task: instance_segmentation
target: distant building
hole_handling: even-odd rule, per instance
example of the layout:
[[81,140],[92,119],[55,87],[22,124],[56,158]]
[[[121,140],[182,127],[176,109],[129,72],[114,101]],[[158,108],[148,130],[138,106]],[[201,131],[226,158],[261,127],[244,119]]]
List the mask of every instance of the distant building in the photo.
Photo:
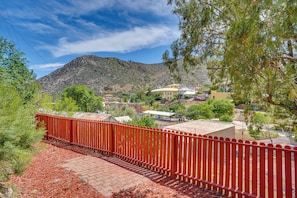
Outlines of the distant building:
[[174,114],[176,113],[170,112],[159,111],[151,110],[147,110],[142,113],[148,115],[157,119],[164,119],[169,120],[167,119],[171,120],[172,116],[176,115]]
[[150,92],[155,93],[161,93],[159,94],[163,97],[161,98],[164,98],[168,100],[172,100],[177,94],[178,96],[178,90],[180,89],[176,88],[170,88],[166,87],[166,88],[155,89]]
[[196,94],[196,92],[192,90],[188,91],[186,91],[183,95],[191,98],[195,96]]
[[104,100],[105,102],[112,101],[118,101],[119,99],[120,98],[111,94],[107,94],[105,95],[104,96]]
[[183,95],[187,92],[192,91],[194,91],[189,88],[183,87],[184,88],[180,88],[178,91],[180,95]]
[[168,130],[186,132],[199,135],[215,136],[219,137],[230,138],[230,139],[235,138],[235,125],[231,123],[227,123],[218,121],[208,120],[194,120],[196,121],[183,122],[183,123],[167,126],[163,129]]

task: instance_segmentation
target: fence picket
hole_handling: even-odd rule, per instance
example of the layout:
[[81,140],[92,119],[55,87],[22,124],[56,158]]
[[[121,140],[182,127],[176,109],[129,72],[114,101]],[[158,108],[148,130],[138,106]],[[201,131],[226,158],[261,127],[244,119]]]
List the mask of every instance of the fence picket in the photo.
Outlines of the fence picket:
[[237,168],[238,173],[237,184],[238,182],[237,190],[241,193],[237,196],[239,197],[243,197],[241,195],[243,194],[241,194],[243,191],[243,142],[244,141],[240,140],[238,142],[238,170]]
[[268,183],[268,197],[274,197],[274,175],[273,175],[274,173],[273,166],[274,168],[273,163],[274,165],[273,160],[274,162],[273,155],[273,145],[271,144],[266,145],[268,146],[268,157],[267,155],[268,159],[268,179],[267,177]]
[[[212,137],[209,137],[208,146],[208,153],[207,151],[208,155],[207,154],[208,162],[207,167],[208,171],[207,178],[209,182],[210,182],[214,181],[212,179],[212,172],[213,172],[212,168],[213,154],[212,150],[213,146],[213,142]],[[208,185],[208,189],[211,189],[211,185]]]
[[[225,182],[224,186],[227,187],[231,186],[230,185],[230,139],[228,138],[226,138],[225,143]],[[229,194],[229,190],[228,192],[225,188],[225,195],[228,196]]]
[[237,155],[236,151],[236,147],[237,143],[236,139],[232,139],[232,162],[231,179],[231,188],[230,188],[233,192],[231,193],[232,197],[235,197],[236,181],[237,176],[236,171],[237,171],[236,164]]
[[258,194],[258,188],[257,184],[258,178],[258,166],[257,168],[258,162],[258,146],[257,142],[252,142],[252,185],[251,194]]
[[286,198],[292,198],[292,158],[292,151],[290,146],[285,146],[285,176],[286,174],[285,188]]
[[294,188],[295,186],[294,190],[295,188],[295,197],[297,197],[297,145],[294,149],[294,170],[295,174],[294,175],[295,179],[295,183]]
[[283,180],[282,174],[283,170],[282,169],[282,162],[283,164],[282,159],[282,146],[278,144],[277,146],[276,144],[276,162],[277,160],[276,167],[276,179],[277,193],[277,197],[283,197],[283,189],[282,178]]
[[[214,137],[214,161],[213,159],[214,163],[214,171],[213,169],[214,175],[213,181],[216,185],[218,182],[218,152],[219,154],[218,145],[218,137]],[[216,187],[212,188],[216,191],[217,189]]]
[[250,143],[249,141],[245,141],[244,154],[244,189],[245,187],[244,192],[249,193],[250,191]]

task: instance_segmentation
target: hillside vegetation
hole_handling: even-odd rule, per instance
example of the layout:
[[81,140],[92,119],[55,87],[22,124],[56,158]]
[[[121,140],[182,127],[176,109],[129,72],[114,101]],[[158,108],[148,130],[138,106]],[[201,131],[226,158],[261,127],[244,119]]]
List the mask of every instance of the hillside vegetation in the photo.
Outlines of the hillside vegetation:
[[[117,92],[118,91],[128,91],[137,89],[145,86],[149,86],[153,89],[177,82],[170,76],[170,72],[164,64],[145,64],[129,61],[125,61],[114,58],[103,58],[91,55],[86,56],[82,56],[75,59],[46,76],[42,77],[39,81],[41,83],[43,91],[53,94],[59,93],[66,87],[74,85],[85,85],[90,89],[94,90],[95,93],[100,93],[107,89]],[[183,72],[183,80],[179,83],[187,86],[199,86],[210,82],[207,76],[207,72],[205,68],[203,68],[190,75]]]

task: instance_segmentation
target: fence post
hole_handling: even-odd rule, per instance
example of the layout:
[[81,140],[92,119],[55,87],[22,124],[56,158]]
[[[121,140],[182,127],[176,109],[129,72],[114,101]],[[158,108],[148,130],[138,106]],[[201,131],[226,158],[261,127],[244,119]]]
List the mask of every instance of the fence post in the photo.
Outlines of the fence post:
[[170,175],[172,179],[175,179],[176,178],[177,164],[177,157],[178,141],[178,137],[175,133],[171,133],[172,137],[171,142],[171,147],[172,145],[171,152],[172,156],[171,157],[171,175]]
[[70,119],[70,130],[69,128],[70,136],[70,144],[72,144],[73,140],[73,119]]
[[49,117],[50,116],[46,115],[46,124],[44,121],[46,133],[46,140],[50,139],[48,137],[48,129]]
[[109,135],[110,133],[109,142],[109,156],[112,156],[114,152],[114,144],[115,140],[114,135],[115,131],[114,130],[114,125],[113,123],[109,123],[110,132]]

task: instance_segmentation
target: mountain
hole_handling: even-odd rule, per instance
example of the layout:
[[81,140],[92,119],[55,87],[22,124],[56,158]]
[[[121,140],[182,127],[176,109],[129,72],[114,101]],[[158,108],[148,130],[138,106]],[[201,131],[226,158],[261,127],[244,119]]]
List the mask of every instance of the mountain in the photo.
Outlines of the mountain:
[[[174,79],[170,75],[168,68],[163,64],[145,64],[129,61],[125,61],[114,58],[103,58],[92,55],[79,57],[64,65],[63,67],[56,70],[48,75],[43,77],[38,80],[42,86],[43,91],[53,94],[60,93],[65,88],[72,85],[85,85],[96,93],[101,93],[105,90],[120,91],[128,91],[146,86],[151,86],[152,89],[161,87],[169,84],[176,83]],[[183,73],[183,80],[179,83],[185,86],[192,87],[200,86],[209,82],[206,69],[204,68],[192,74],[194,75]]]

